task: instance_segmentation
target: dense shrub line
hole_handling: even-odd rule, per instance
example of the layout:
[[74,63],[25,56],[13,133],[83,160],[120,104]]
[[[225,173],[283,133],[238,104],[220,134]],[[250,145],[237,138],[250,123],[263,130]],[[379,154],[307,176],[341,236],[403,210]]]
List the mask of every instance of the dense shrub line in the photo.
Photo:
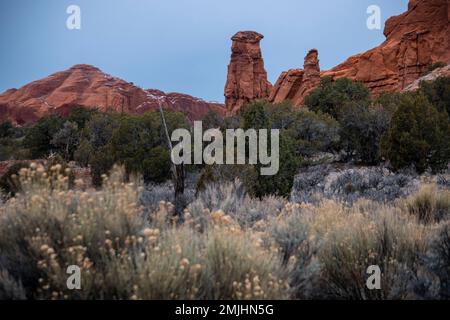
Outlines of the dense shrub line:
[[[431,83],[423,82],[417,93],[385,93],[375,100],[371,99],[368,89],[360,83],[344,78],[333,81],[325,76],[319,86],[310,93],[305,102],[306,108],[294,108],[289,101],[276,105],[263,101],[253,102],[244,107],[240,114],[225,118],[214,112],[208,113],[203,120],[203,129],[218,128],[222,130],[235,128],[280,129],[280,170],[275,177],[263,177],[258,174],[259,165],[241,166],[237,169],[226,166],[211,167],[195,166],[187,169],[201,173],[198,191],[211,182],[239,178],[245,185],[250,194],[261,198],[268,195],[289,197],[299,165],[317,164],[317,155],[330,154],[332,159],[366,165],[377,165],[384,161],[395,171],[411,168],[419,173],[430,170],[436,173],[447,168],[450,157],[450,121],[448,116],[450,103],[450,78],[440,78]],[[67,161],[75,160],[82,166],[90,166],[95,186],[101,185],[101,175],[107,173],[115,163],[124,165],[128,174],[141,174],[146,183],[161,183],[170,177],[170,159],[160,116],[157,112],[149,112],[142,115],[131,115],[104,113],[75,107],[66,119],[56,115],[46,116],[30,127],[16,129],[8,122],[0,124],[0,160],[46,158],[49,154],[58,153]],[[169,130],[182,127],[189,128],[191,124],[181,114],[165,111]]]

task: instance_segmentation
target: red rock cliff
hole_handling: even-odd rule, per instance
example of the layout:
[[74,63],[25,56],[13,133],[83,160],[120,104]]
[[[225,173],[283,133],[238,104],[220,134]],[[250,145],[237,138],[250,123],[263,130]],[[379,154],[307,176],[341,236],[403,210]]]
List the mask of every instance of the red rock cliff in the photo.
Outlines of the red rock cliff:
[[283,72],[277,81],[273,89],[269,98],[270,102],[279,103],[285,100],[290,100],[296,105],[302,105],[305,96],[320,83],[320,69],[318,55],[318,51],[314,49],[309,52],[305,58],[304,69],[292,69],[286,72]]
[[89,108],[96,108],[102,111],[110,111],[132,113],[142,113],[146,111],[156,109],[158,105],[158,98],[162,103],[163,107],[185,113],[189,119],[194,120],[199,119],[210,110],[214,110],[224,114],[224,106],[218,103],[210,103],[188,95],[177,93],[165,93],[159,90],[139,88],[133,84],[104,73],[98,68],[88,65],[76,65],[66,71],[58,72],[40,80],[35,81],[19,89],[11,89],[0,95],[0,121],[9,120],[18,124],[24,124],[35,121],[44,115],[50,113],[68,114],[73,106],[83,106]]
[[250,31],[243,31],[235,34],[232,38],[232,48],[231,61],[228,67],[228,74],[225,89],[225,105],[229,113],[234,113],[242,107],[246,103],[252,100],[259,99],[268,98],[272,87],[270,83],[267,79],[267,74],[264,68],[264,63],[261,52],[260,45],[260,41],[264,38],[261,34]]
[[[347,77],[364,83],[375,96],[385,91],[401,91],[423,75],[429,65],[438,62],[450,63],[450,0],[409,0],[408,11],[398,16],[392,17],[386,21],[384,32],[386,39],[381,45],[364,53],[353,56],[343,63],[327,71],[322,72],[320,76],[330,76],[335,79],[341,77]],[[286,99],[291,99],[297,105],[301,105],[310,89],[310,81],[306,78],[305,70],[296,69],[282,73],[271,94],[270,101],[279,102]],[[316,75],[313,75],[314,81],[316,81]]]

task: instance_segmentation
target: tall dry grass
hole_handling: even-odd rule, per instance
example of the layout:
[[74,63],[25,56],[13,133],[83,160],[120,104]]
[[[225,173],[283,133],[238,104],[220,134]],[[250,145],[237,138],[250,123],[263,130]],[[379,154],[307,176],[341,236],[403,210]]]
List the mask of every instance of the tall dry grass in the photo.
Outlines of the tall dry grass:
[[[210,187],[187,207],[181,220],[174,221],[172,217],[173,206],[167,202],[152,205],[152,213],[141,205],[140,196],[143,190],[138,180],[131,183],[123,181],[123,170],[116,167],[109,177],[104,176],[103,187],[98,190],[84,190],[82,181],[76,181],[76,187],[71,189],[58,164],[48,174],[38,165],[20,171],[21,192],[0,206],[0,299],[302,299],[378,299],[449,298],[449,277],[450,238],[448,213],[449,191],[437,189],[423,189],[409,198],[386,204],[361,199],[350,205],[334,200],[323,200],[314,205],[293,203],[277,198],[251,199],[242,192],[237,184]],[[382,290],[368,290],[366,269],[371,265],[378,265],[382,271]],[[82,275],[81,290],[68,290],[66,269],[70,265],[80,266]]]
[[[123,170],[117,168],[109,178],[104,176],[103,189],[86,191],[68,188],[67,179],[60,175],[58,165],[52,169],[53,174],[49,177],[41,167],[35,166],[20,172],[22,191],[0,208],[0,267],[2,278],[9,279],[0,284],[0,296],[8,295],[12,298],[24,297],[43,299],[239,299],[259,298],[263,299],[288,298],[288,285],[276,253],[260,246],[249,238],[251,234],[244,231],[228,216],[219,211],[214,212],[205,217],[207,227],[200,231],[187,211],[184,224],[175,224],[170,220],[172,207],[169,203],[161,202],[158,210],[145,220],[142,207],[137,206],[141,188],[134,183],[126,183],[122,180]],[[82,275],[82,290],[68,291],[66,284],[68,265],[79,265]]]
[[410,213],[422,222],[427,223],[438,222],[449,218],[450,214],[450,190],[440,190],[434,185],[427,184],[422,186],[419,191],[406,199],[408,209]]

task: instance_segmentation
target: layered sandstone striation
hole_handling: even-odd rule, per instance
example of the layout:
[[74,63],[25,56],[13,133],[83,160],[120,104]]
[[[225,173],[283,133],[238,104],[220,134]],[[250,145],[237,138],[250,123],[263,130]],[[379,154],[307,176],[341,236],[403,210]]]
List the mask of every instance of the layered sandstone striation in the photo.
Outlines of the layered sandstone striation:
[[220,113],[224,113],[224,106],[218,103],[210,103],[188,95],[177,93],[165,93],[161,91],[152,89],[143,89],[131,83],[104,73],[98,68],[88,65],[76,65],[66,71],[58,72],[40,80],[35,81],[19,89],[11,89],[0,95],[0,121],[9,120],[20,125],[35,121],[44,115],[51,113],[66,115],[76,106],[81,106],[89,108],[95,108],[101,111],[108,111],[128,113],[143,113],[157,108],[159,100],[165,108],[185,113],[189,119],[194,120],[202,118],[210,110],[214,110]]
[[[402,91],[420,77],[431,64],[438,62],[450,63],[450,0],[410,0],[407,12],[390,18],[386,22],[384,32],[386,39],[381,45],[366,52],[351,57],[343,63],[327,71],[321,72],[321,77],[329,76],[335,79],[342,77],[347,77],[354,80],[363,82],[370,90],[375,97],[383,92]],[[295,105],[302,105],[306,95],[310,90],[309,86],[301,84],[309,82],[304,70],[296,69],[282,73],[271,95],[271,101],[277,102],[287,99],[291,99]]]
[[439,78],[442,77],[450,77],[450,63],[449,65],[439,68],[438,68],[416,80],[404,89],[403,91],[407,92],[410,91],[415,91],[419,89],[420,88],[420,84],[422,81],[429,82],[434,81]]
[[286,72],[283,72],[274,86],[269,99],[272,103],[279,103],[286,100],[290,100],[296,105],[302,105],[306,96],[309,92],[320,84],[320,68],[318,56],[318,51],[315,49],[311,49],[305,58],[304,63],[304,69],[292,69]]
[[235,113],[245,104],[252,100],[259,99],[265,99],[269,97],[272,87],[271,83],[267,80],[267,73],[265,69],[260,46],[260,41],[264,38],[261,34],[251,31],[242,31],[235,34],[232,38],[232,48],[231,61],[228,67],[227,81],[225,87],[225,103],[228,113]]

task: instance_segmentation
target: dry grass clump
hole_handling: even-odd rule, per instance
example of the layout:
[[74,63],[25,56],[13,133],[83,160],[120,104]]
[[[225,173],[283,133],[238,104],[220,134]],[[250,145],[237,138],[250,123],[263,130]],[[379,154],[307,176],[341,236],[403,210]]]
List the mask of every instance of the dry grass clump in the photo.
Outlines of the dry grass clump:
[[[213,212],[207,230],[199,232],[188,217],[185,223],[180,226],[162,229],[147,228],[143,231],[146,238],[147,246],[138,254],[133,256],[132,262],[124,260],[127,266],[127,274],[132,275],[132,282],[134,286],[133,299],[273,299],[288,298],[289,287],[283,276],[283,271],[275,254],[257,245],[226,215],[220,216],[222,212]],[[131,268],[135,265],[136,269]]]
[[233,182],[226,182],[221,184],[215,183],[207,185],[203,191],[199,193],[197,198],[189,205],[189,209],[193,217],[199,220],[203,219],[205,210],[215,211],[221,210],[227,213],[243,227],[247,228],[252,226],[255,222],[269,218],[271,216],[276,216],[281,210],[287,202],[284,198],[272,196],[268,196],[261,200],[250,197],[247,193],[244,186],[238,179]]
[[[58,166],[53,167],[51,177],[39,166],[33,166],[20,172],[21,191],[0,208],[0,267],[13,285],[18,288],[22,284],[28,298],[51,299],[212,299],[287,298],[289,290],[285,277],[276,253],[260,246],[249,238],[251,234],[241,230],[240,226],[229,216],[218,210],[205,216],[206,227],[200,229],[187,210],[184,223],[175,224],[169,220],[173,208],[171,204],[163,202],[149,220],[144,220],[143,209],[137,205],[141,188],[133,183],[126,183],[122,180],[123,170],[117,167],[109,178],[105,176],[102,190],[83,191],[69,188],[67,179],[60,174]],[[81,267],[82,281],[82,290],[68,290],[66,285],[67,275],[66,271],[69,264]],[[20,298],[19,294],[11,294],[11,298]],[[0,292],[7,290],[0,285]]]
[[[76,181],[76,187],[72,189],[56,164],[49,174],[38,165],[20,171],[21,191],[0,206],[0,299],[290,299],[378,299],[449,298],[450,293],[448,191],[425,187],[409,198],[388,204],[361,199],[350,205],[334,200],[322,200],[315,204],[290,203],[279,198],[253,199],[245,195],[236,184],[207,188],[184,212],[184,217],[173,221],[173,206],[167,202],[152,205],[151,213],[140,205],[141,186],[139,182],[125,182],[123,169],[115,168],[109,177],[103,176],[103,187],[98,190],[83,190],[81,181]],[[370,290],[366,287],[367,267],[378,264],[382,272],[381,290]],[[68,265],[79,265],[82,275],[81,290],[67,290]]]
[[435,281],[434,292],[430,293],[426,293],[426,298],[432,299],[438,297],[445,299],[450,299],[450,221],[441,222],[435,229],[434,235],[430,238],[430,251],[427,257],[428,266],[434,276]]
[[427,223],[438,222],[449,217],[450,215],[450,190],[443,190],[439,191],[435,185],[424,185],[417,193],[409,197],[406,201],[409,212],[422,222]]
[[[317,205],[293,204],[287,205],[280,215],[271,221],[270,233],[275,244],[279,246],[283,261],[287,262],[291,280],[290,285],[294,290],[293,295],[298,298],[376,299],[399,298],[409,298],[411,279],[417,272],[421,257],[427,253],[428,247],[427,239],[432,232],[432,228],[421,225],[400,209],[361,199],[351,207],[346,206],[341,203],[330,200],[326,200]],[[367,268],[372,265],[378,265],[382,272],[382,290],[369,290],[366,285]]]
[[26,299],[26,294],[22,284],[9,275],[8,271],[4,270],[0,270],[0,300],[21,300]]
[[[111,241],[113,248],[125,250],[132,246],[144,224],[139,215],[139,209],[135,205],[139,189],[134,184],[126,184],[120,180],[122,172],[115,172],[110,178],[104,177],[104,188],[100,191],[87,192],[68,188],[68,178],[61,175],[59,165],[52,166],[52,172],[49,176],[41,166],[32,165],[29,169],[21,169],[19,178],[22,191],[0,208],[0,240],[1,264],[14,277],[21,280],[29,296],[48,298],[64,298],[67,275],[66,268],[70,265],[77,265],[81,267],[85,287],[95,286],[95,283],[101,281],[103,272],[109,267],[105,259],[105,243]],[[56,287],[51,286],[58,283]]]
[[[406,298],[409,290],[404,286],[408,284],[402,276],[410,276],[402,273],[415,272],[420,256],[425,254],[427,249],[427,229],[413,222],[406,216],[399,211],[391,208],[381,207],[375,212],[361,212],[352,207],[346,214],[345,218],[337,222],[325,236],[324,243],[319,253],[319,258],[322,263],[322,277],[325,293],[335,298],[356,299],[369,299]],[[370,265],[376,265],[380,267],[382,272],[381,283],[382,290],[369,290],[366,285],[367,276],[366,271]]]

